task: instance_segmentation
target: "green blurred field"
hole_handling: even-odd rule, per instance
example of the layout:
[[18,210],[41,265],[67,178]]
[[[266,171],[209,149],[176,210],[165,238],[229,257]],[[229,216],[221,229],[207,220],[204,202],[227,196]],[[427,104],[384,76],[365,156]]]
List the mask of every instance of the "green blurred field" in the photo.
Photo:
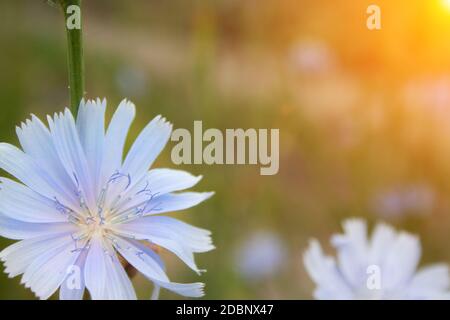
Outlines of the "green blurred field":
[[[362,216],[373,222],[383,219],[401,228],[419,234],[423,245],[423,262],[450,262],[450,200],[450,42],[450,14],[436,1],[376,1],[383,9],[383,30],[372,32],[365,28],[365,10],[372,1],[276,0],[155,1],[84,0],[84,14],[87,98],[107,97],[111,112],[124,96],[136,103],[138,116],[130,136],[134,138],[147,122],[158,114],[164,115],[177,127],[192,129],[194,120],[202,120],[204,128],[280,128],[280,172],[274,176],[259,176],[259,166],[191,165],[182,168],[205,177],[195,190],[215,191],[216,195],[206,203],[175,215],[184,220],[211,230],[217,250],[197,256],[198,264],[209,271],[199,278],[172,255],[166,254],[171,279],[178,281],[205,281],[207,299],[310,298],[313,287],[300,260],[309,238],[315,237],[326,243],[331,233],[340,231],[340,223],[345,217]],[[14,128],[31,113],[43,117],[68,105],[65,39],[62,17],[58,9],[36,0],[0,1],[0,140],[18,144]],[[278,271],[271,276],[257,281],[248,281],[236,271],[235,252],[250,235],[262,229],[278,234],[285,248],[286,254]],[[412,196],[411,206],[395,215],[381,214],[374,203],[385,191],[407,189],[419,185],[429,196],[425,205]],[[10,280],[2,273],[0,280],[0,299],[31,299],[33,295],[19,284],[19,278]],[[140,298],[149,298],[152,285],[138,276],[134,280]],[[157,166],[175,167],[170,160],[171,142],[158,160]],[[161,298],[179,298],[164,290]],[[10,242],[1,239],[2,248]]]

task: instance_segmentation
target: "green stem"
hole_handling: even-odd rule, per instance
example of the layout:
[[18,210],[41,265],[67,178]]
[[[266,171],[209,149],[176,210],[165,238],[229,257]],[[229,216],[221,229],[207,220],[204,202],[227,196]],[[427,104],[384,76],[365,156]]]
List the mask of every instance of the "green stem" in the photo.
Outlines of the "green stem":
[[76,117],[79,105],[84,95],[84,70],[83,47],[81,21],[81,16],[79,18],[79,28],[68,28],[68,18],[73,20],[74,11],[67,12],[67,8],[74,5],[80,8],[78,12],[81,14],[81,0],[59,0],[64,13],[67,38],[68,50],[69,88],[70,94],[70,103],[72,112]]

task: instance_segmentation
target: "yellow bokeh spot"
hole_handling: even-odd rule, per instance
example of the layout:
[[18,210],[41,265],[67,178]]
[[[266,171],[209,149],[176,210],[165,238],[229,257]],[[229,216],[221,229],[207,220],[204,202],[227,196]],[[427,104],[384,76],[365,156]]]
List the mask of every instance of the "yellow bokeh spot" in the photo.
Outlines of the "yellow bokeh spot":
[[450,11],[450,0],[441,0],[442,4],[444,7],[446,9]]

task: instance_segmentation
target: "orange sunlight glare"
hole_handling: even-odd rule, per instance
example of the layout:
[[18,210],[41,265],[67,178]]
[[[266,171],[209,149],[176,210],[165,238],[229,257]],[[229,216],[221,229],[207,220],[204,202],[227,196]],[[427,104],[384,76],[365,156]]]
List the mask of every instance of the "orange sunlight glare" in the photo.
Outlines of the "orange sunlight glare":
[[446,10],[450,11],[450,0],[441,0],[443,6]]

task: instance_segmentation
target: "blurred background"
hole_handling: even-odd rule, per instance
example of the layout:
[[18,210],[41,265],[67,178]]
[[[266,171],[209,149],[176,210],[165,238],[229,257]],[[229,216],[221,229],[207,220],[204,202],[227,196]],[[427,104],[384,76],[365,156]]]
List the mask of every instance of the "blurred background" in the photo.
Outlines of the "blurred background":
[[[217,250],[196,256],[198,264],[209,271],[199,278],[172,255],[164,253],[171,279],[179,282],[202,281],[206,283],[206,299],[308,299],[312,297],[313,284],[305,272],[301,256],[312,236],[327,244],[331,234],[341,230],[340,223],[347,217],[364,217],[373,224],[382,220],[419,235],[423,246],[423,263],[450,261],[450,1],[440,0],[331,0],[193,0],[156,1],[84,0],[83,4],[87,98],[107,97],[111,112],[125,96],[136,104],[138,116],[130,135],[130,142],[149,120],[162,113],[178,128],[192,129],[194,120],[203,120],[203,128],[280,128],[280,172],[273,176],[259,176],[259,166],[193,165],[180,167],[205,177],[195,190],[201,191],[214,190],[217,194],[204,204],[173,215],[188,222],[212,230]],[[68,105],[65,34],[60,9],[36,0],[0,1],[0,140],[16,144],[15,127],[31,113],[43,117]],[[0,299],[32,299],[32,293],[19,284],[20,277],[9,279],[2,273],[0,277]],[[366,26],[366,9],[373,2],[381,7],[382,30],[369,31]],[[142,300],[150,297],[152,285],[138,275],[133,281]],[[170,160],[171,142],[157,161],[156,166],[176,167]],[[180,298],[164,290],[162,298]],[[1,249],[11,242],[3,239]]]

